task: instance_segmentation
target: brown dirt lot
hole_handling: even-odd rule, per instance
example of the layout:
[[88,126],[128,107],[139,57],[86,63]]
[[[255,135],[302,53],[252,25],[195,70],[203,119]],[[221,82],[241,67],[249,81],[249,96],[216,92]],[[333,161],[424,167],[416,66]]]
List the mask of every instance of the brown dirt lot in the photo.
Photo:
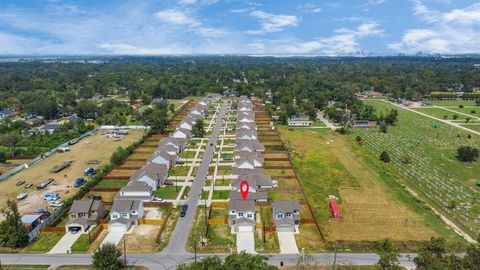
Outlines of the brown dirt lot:
[[[156,225],[138,225],[131,234],[123,235],[126,242],[126,250],[127,254],[130,253],[147,253],[156,252],[158,249],[156,244],[156,240],[155,238],[157,234],[161,227],[162,226]],[[123,238],[119,244],[119,248],[123,249]]]
[[[18,194],[26,190],[22,187],[16,187],[15,182],[22,180],[35,185],[40,183],[49,178],[55,179],[55,183],[42,190],[38,191],[33,187],[27,191],[29,196],[26,199],[19,202],[19,209],[21,213],[29,212],[36,208],[42,207],[46,206],[43,196],[46,192],[58,192],[63,199],[67,198],[73,195],[77,189],[72,186],[77,177],[83,176],[83,171],[89,166],[85,162],[92,159],[98,160],[102,163],[93,166],[96,168],[108,163],[111,155],[119,146],[126,147],[139,140],[142,136],[142,131],[130,131],[128,135],[122,140],[115,142],[110,138],[97,134],[85,138],[78,143],[69,147],[71,151],[63,153],[56,153],[36,164],[1,182],[0,183],[0,205],[7,199],[15,199]],[[54,173],[50,172],[53,167],[58,165],[68,160],[76,161],[69,167],[58,173]]]
[[136,171],[134,170],[115,170],[115,169],[108,173],[109,178],[110,177],[115,177],[119,176],[121,177],[130,176]]

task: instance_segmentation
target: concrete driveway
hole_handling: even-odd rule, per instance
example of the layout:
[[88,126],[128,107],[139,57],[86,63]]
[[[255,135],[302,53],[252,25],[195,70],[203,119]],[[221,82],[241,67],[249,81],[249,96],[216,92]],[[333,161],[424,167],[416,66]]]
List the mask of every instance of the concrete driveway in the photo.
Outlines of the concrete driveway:
[[293,232],[277,232],[280,248],[280,254],[298,254],[299,252],[295,239],[294,234]]
[[66,254],[67,252],[75,242],[82,234],[83,233],[78,233],[74,234],[67,232],[57,243],[48,253],[49,254]]
[[111,243],[116,245],[120,242],[122,238],[125,233],[121,232],[109,232],[106,236],[101,245],[103,245],[107,243]]
[[240,253],[241,251],[245,251],[248,253],[252,254],[256,254],[255,250],[255,246],[254,233],[252,232],[237,232],[237,252]]

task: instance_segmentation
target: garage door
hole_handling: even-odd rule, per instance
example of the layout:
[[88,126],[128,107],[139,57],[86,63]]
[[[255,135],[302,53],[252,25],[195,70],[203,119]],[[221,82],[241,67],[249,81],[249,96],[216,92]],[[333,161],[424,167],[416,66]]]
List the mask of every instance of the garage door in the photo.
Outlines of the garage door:
[[280,226],[276,228],[277,232],[293,232],[295,231],[293,226]]
[[252,232],[253,230],[252,231],[252,226],[250,225],[241,225],[236,228],[238,228],[238,232]]
[[111,232],[120,232],[122,233],[126,232],[126,228],[125,226],[117,225],[118,226],[113,225],[109,225],[108,230]]

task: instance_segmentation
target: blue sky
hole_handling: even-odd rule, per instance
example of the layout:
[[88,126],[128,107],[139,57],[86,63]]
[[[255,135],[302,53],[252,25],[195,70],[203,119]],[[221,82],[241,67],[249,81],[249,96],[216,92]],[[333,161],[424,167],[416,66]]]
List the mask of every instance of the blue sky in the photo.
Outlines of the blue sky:
[[164,0],[160,1],[134,0],[130,1],[112,0],[73,0],[69,1],[55,0],[0,0],[0,55],[130,54],[143,55],[176,54],[231,54],[348,55],[362,51],[381,54],[414,53],[421,51],[428,53],[480,53],[480,5],[479,1],[455,0],[375,0],[313,1],[275,0],[260,1],[238,0]]

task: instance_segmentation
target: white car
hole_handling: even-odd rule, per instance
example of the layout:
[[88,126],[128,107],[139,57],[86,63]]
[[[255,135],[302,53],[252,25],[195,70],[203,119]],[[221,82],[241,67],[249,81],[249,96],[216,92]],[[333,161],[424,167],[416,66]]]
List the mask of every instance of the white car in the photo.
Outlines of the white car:
[[61,207],[63,206],[63,202],[58,201],[54,201],[54,202],[49,203],[49,206],[54,207]]
[[16,198],[18,199],[16,200],[21,200],[25,199],[28,195],[27,193],[23,192],[19,194],[18,194]]
[[164,202],[165,200],[161,198],[157,197],[154,197],[152,201],[155,202]]

